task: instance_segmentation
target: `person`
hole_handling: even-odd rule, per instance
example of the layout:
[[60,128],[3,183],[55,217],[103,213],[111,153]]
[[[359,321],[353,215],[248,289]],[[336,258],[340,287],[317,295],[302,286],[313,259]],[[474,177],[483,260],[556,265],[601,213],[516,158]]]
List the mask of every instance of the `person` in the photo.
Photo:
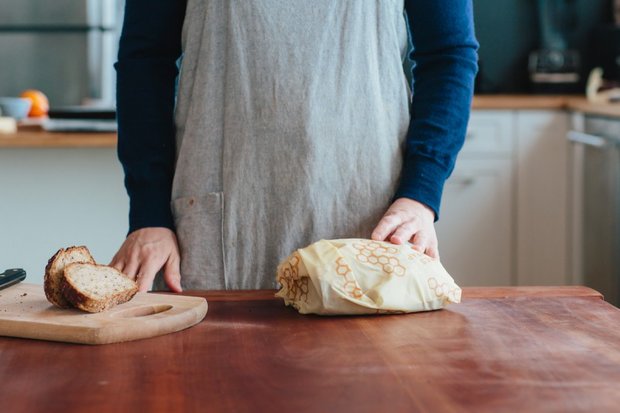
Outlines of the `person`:
[[[110,264],[137,281],[142,291],[151,288],[157,273],[154,288],[231,289],[274,288],[277,263],[294,250],[323,238],[369,237],[398,244],[410,241],[414,248],[436,258],[439,254],[434,222],[438,219],[442,189],[464,140],[477,68],[477,43],[474,32],[471,0],[143,0],[127,0],[117,62],[118,152],[130,201],[129,234]],[[403,64],[409,52],[413,64],[411,92]]]

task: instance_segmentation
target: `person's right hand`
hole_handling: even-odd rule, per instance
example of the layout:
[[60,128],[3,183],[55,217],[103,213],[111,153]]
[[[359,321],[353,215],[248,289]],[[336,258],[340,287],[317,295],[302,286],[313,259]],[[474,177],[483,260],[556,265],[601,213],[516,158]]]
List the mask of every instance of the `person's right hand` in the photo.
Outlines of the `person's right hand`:
[[181,292],[180,276],[180,255],[176,235],[171,229],[160,227],[151,227],[139,229],[129,234],[120,248],[111,261],[110,266],[114,267],[138,283],[139,291],[144,292],[149,290],[158,271],[163,268],[165,282],[170,289],[175,292]]

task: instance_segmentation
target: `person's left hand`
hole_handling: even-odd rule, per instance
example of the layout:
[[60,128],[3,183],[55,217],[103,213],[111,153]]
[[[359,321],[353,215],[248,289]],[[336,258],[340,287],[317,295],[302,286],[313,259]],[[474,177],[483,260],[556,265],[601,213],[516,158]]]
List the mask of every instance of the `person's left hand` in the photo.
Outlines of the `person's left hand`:
[[414,249],[435,258],[439,259],[438,243],[434,225],[435,216],[433,210],[418,201],[406,198],[398,198],[389,208],[372,233],[371,238],[377,241],[388,241],[394,244],[402,244],[408,241],[412,243]]

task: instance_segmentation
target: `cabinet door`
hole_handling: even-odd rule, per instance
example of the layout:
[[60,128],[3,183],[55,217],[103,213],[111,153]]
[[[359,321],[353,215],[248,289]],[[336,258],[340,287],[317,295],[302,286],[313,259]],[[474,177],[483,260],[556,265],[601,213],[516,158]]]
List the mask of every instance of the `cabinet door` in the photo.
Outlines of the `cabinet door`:
[[461,151],[459,156],[471,158],[486,158],[493,157],[510,156],[513,150],[513,134],[515,119],[513,111],[499,110],[475,110],[471,114],[466,136],[465,144]]
[[451,178],[446,183],[442,204],[441,216],[436,226],[442,263],[460,286],[499,286],[512,284],[512,198],[511,159],[488,159],[482,160],[460,159]]
[[569,281],[570,268],[567,256],[570,240],[568,204],[569,200],[568,181],[568,142],[566,136],[569,124],[569,115],[561,111],[529,111],[523,110],[517,112],[516,223],[516,277],[519,285],[563,285]]

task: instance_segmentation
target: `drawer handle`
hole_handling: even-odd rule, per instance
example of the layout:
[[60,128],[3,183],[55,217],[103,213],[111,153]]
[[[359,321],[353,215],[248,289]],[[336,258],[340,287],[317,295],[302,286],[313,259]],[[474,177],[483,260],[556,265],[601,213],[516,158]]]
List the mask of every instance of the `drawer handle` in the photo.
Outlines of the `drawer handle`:
[[594,135],[581,132],[573,131],[569,131],[567,134],[567,138],[569,141],[582,144],[599,148],[603,148],[608,145],[608,141],[602,137]]

